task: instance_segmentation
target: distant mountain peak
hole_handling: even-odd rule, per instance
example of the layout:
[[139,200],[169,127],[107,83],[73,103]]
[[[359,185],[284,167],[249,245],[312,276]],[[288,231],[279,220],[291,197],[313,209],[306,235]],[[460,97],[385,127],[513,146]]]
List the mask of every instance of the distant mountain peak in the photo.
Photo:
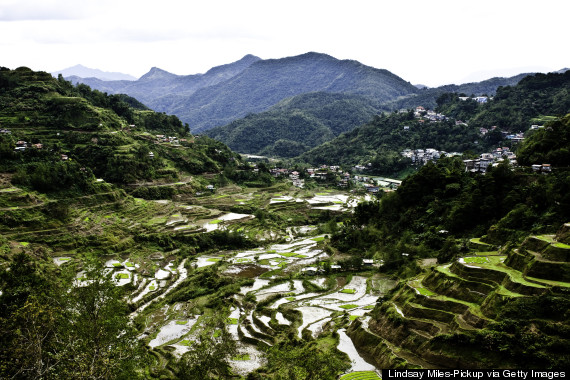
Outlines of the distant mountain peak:
[[139,80],[143,81],[144,80],[158,80],[169,79],[178,76],[175,74],[173,74],[157,67],[152,67],[149,72],[140,77]]
[[55,78],[61,73],[65,78],[75,76],[81,78],[96,78],[104,81],[125,80],[133,81],[137,78],[128,74],[117,72],[108,72],[97,69],[92,69],[80,64],[77,64],[71,67],[51,73]]

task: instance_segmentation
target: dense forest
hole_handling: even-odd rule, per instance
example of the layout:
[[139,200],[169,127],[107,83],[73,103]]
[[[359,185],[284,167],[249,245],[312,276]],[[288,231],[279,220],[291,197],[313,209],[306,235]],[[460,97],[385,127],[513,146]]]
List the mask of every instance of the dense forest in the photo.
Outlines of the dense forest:
[[287,158],[298,156],[309,149],[332,139],[340,134],[366,122],[379,110],[374,101],[362,96],[337,94],[318,92],[299,95],[282,101],[274,106],[269,110],[261,113],[249,115],[222,127],[217,127],[207,131],[207,135],[225,143],[231,148],[242,153],[257,154]]

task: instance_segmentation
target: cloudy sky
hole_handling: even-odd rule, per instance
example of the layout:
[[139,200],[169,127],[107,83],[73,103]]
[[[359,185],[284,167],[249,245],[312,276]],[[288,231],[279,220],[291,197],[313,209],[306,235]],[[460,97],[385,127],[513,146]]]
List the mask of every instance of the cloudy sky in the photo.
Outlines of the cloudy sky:
[[340,59],[353,59],[373,67],[386,69],[415,84],[419,83],[431,86],[477,80],[529,71],[551,71],[570,66],[567,21],[570,10],[570,0],[517,1],[505,0],[325,0],[185,0],[0,0],[0,66],[12,68],[26,66],[35,70],[56,71],[78,64],[107,71],[117,71],[139,77],[155,66],[179,75],[202,73],[214,66],[235,61],[247,54],[254,54],[264,59],[290,56],[312,51],[328,54]]

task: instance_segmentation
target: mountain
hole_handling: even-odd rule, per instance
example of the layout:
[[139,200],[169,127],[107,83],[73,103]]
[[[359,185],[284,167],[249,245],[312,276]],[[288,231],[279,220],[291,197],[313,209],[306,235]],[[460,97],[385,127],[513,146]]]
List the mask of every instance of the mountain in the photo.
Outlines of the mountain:
[[[457,85],[447,85],[436,88],[420,88],[421,85],[414,85],[418,88],[417,92],[380,104],[369,96],[361,95],[339,95],[335,97],[329,93],[326,97],[323,92],[305,94],[293,97],[259,114],[251,114],[242,119],[236,120],[226,125],[208,130],[206,134],[227,144],[234,150],[244,153],[284,157],[292,157],[301,154],[318,145],[371,120],[374,115],[384,111],[388,111],[413,108],[420,105],[435,109],[437,99],[443,94],[452,93],[481,94],[494,94],[500,86],[514,85],[529,74],[521,74],[510,78],[492,78],[482,82]],[[328,162],[328,158],[320,154],[320,161]],[[476,140],[477,136],[473,134],[472,139]],[[447,144],[449,148],[457,145]],[[349,159],[350,155],[340,160]],[[369,146],[373,141],[367,141]],[[459,144],[458,148],[466,145]]]
[[346,95],[335,93],[317,92],[299,95],[283,100],[268,110],[257,114],[251,114],[241,119],[236,120],[224,126],[214,128],[206,131],[207,135],[226,144],[233,150],[243,153],[285,157],[294,157],[347,131],[370,120],[378,111],[378,105],[367,97],[356,95]]
[[81,78],[96,78],[103,81],[110,81],[123,80],[132,81],[137,79],[133,76],[118,72],[108,72],[97,69],[89,68],[79,64],[74,66],[58,71],[52,73],[53,76],[56,77],[61,74],[65,77],[71,77],[73,76]]
[[172,112],[191,125],[193,132],[201,132],[220,125],[224,125],[238,118],[253,112],[262,112],[282,100],[300,94],[312,92],[338,93],[365,96],[379,103],[418,91],[414,86],[386,70],[376,69],[351,60],[339,60],[327,55],[312,52],[297,56],[259,61],[253,64],[241,73],[227,81],[214,86],[201,89],[177,106],[172,108]]
[[177,76],[155,68],[138,80],[131,82],[106,82],[98,80],[70,78],[74,82],[81,82],[101,91],[112,93],[125,93],[138,99],[154,110],[176,115],[185,122],[189,123],[193,132],[202,132],[211,128],[224,125],[252,113],[264,111],[283,100],[297,95],[314,92],[341,93],[347,95],[365,96],[379,104],[418,91],[414,86],[386,70],[376,69],[351,60],[339,60],[327,55],[312,52],[297,56],[278,59],[261,60],[257,57],[249,55],[234,63],[213,68],[204,75]]
[[261,58],[246,54],[242,59],[232,63],[215,67],[203,74],[185,75],[176,75],[155,67],[136,81],[104,81],[94,78],[80,78],[76,76],[67,78],[73,83],[84,83],[94,89],[112,94],[123,93],[134,97],[156,111],[173,114],[172,108],[201,88],[215,85],[236,75]]

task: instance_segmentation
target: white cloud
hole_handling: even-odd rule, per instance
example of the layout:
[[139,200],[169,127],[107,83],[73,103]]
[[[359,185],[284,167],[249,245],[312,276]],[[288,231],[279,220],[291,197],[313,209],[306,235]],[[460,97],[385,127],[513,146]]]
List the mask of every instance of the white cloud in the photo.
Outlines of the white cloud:
[[51,20],[65,20],[82,19],[88,16],[91,1],[55,0],[2,0],[0,10],[0,22],[5,21]]
[[121,71],[140,76],[154,65],[178,74],[205,72],[210,67],[236,60],[249,53],[265,58],[277,58],[315,51],[329,54],[340,59],[354,59],[371,66],[387,69],[411,82],[432,85],[457,82],[475,72],[529,66],[540,66],[558,69],[570,65],[564,48],[566,44],[566,16],[570,10],[570,3],[565,0],[548,0],[544,2],[480,0],[476,2],[449,0],[422,1],[416,0],[357,0],[350,2],[335,0],[290,0],[286,2],[259,0],[217,0],[203,1],[153,0],[0,0],[0,46],[3,52],[0,64],[12,67],[23,65],[50,70],[56,70],[78,63],[108,71]]

